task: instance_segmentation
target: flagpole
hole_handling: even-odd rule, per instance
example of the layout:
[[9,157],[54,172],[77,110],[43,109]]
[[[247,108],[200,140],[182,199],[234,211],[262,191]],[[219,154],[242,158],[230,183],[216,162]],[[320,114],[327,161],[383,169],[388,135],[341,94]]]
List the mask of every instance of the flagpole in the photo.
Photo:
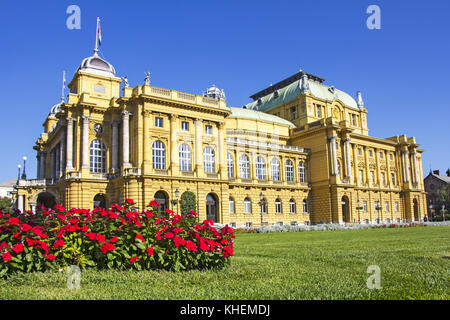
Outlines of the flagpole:
[[65,75],[65,71],[63,71],[63,79],[62,92],[61,101],[64,102],[65,102],[65,97],[64,93],[65,89],[65,81],[66,83]]
[[96,39],[95,44],[94,55],[97,55],[98,51],[98,35],[99,21],[99,17],[97,17],[97,21],[96,34]]

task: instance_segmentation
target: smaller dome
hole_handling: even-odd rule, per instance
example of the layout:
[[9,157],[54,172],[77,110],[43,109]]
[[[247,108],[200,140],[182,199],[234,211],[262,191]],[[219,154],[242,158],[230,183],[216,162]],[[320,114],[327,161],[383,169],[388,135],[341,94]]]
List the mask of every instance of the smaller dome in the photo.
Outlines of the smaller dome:
[[221,100],[225,100],[225,93],[223,89],[221,90],[218,88],[213,84],[204,94],[205,97],[208,97]]
[[57,104],[52,107],[48,115],[50,117],[55,117],[57,113],[61,112],[61,106],[63,102],[61,102]]
[[77,71],[81,71],[93,74],[109,77],[115,77],[116,72],[114,68],[110,63],[105,60],[101,58],[95,53],[93,56],[84,59],[81,64]]

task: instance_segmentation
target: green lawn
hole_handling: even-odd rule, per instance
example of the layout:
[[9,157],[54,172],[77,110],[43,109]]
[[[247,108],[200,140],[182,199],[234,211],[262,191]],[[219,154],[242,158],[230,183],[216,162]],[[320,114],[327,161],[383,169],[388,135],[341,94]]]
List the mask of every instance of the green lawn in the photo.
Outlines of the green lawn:
[[[238,234],[236,238],[235,253],[230,266],[223,270],[213,271],[194,271],[177,273],[152,271],[138,272],[98,271],[83,271],[81,277],[81,289],[71,291],[66,287],[67,276],[61,272],[36,273],[18,276],[14,279],[0,280],[0,299],[231,299],[417,299],[450,299],[450,227],[414,227],[404,228],[259,234]],[[366,282],[369,276],[366,269],[371,265],[378,265],[381,269],[381,289],[367,289]]]

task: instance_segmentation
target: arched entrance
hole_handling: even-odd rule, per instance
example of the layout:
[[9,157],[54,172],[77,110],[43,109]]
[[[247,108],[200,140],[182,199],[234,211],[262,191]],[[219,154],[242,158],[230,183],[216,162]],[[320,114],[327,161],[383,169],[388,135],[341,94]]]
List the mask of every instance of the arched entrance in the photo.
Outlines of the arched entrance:
[[154,196],[154,200],[159,203],[158,212],[159,215],[165,214],[165,210],[168,209],[169,205],[169,200],[168,196],[165,192],[161,191],[157,191]]
[[38,194],[37,201],[36,201],[38,208],[42,205],[43,206],[47,208],[53,208],[56,204],[56,197],[52,194],[49,192],[45,191]]
[[209,193],[206,198],[206,204],[207,220],[211,220],[214,222],[218,222],[218,201],[217,196],[211,193]]
[[417,199],[414,199],[413,202],[413,208],[414,220],[417,221],[419,220],[418,203]]
[[94,209],[99,207],[105,209],[106,209],[106,200],[104,195],[102,194],[97,194],[96,196],[95,194],[93,201],[94,199]]
[[350,211],[349,200],[347,196],[343,196],[341,200],[342,208],[342,221],[346,223],[349,222],[350,222]]

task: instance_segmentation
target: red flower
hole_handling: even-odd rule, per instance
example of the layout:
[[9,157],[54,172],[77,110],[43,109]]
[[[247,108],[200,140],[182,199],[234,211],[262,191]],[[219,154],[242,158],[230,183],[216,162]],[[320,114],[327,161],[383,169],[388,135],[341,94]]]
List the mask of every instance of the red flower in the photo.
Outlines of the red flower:
[[156,232],[156,240],[160,241],[161,239],[162,241],[162,237],[160,236],[161,232],[157,231],[159,232]]
[[96,234],[91,232],[87,232],[86,235],[90,240],[95,240],[96,238]]
[[137,234],[136,237],[136,239],[138,239],[142,241],[143,242],[145,242],[145,240],[142,236],[141,234]]
[[164,234],[164,237],[168,239],[172,239],[174,236],[174,234],[170,232],[168,232]]
[[33,228],[29,225],[24,223],[25,224],[21,224],[19,228],[20,228],[21,231],[26,232],[32,229]]
[[57,239],[55,242],[53,247],[63,247],[65,244],[64,240],[62,239]]
[[209,246],[207,245],[203,239],[201,239],[200,242],[200,249],[203,251],[207,251],[209,250]]
[[146,250],[148,253],[148,255],[153,255],[154,253],[154,249],[152,248],[147,248]]
[[10,261],[12,256],[11,255],[7,250],[6,252],[2,254],[3,261]]
[[157,208],[161,205],[157,202],[153,200],[151,202],[150,200],[149,206],[155,206]]
[[125,201],[127,204],[134,204],[135,203],[134,200],[130,199],[127,198]]
[[104,235],[98,234],[97,234],[95,239],[100,243],[102,243],[106,241],[106,239]]
[[115,248],[116,247],[112,244],[108,242],[107,242],[101,246],[101,250],[104,254],[108,252],[109,251],[113,251]]
[[0,250],[10,247],[9,243],[8,245],[4,240],[0,245]]
[[190,251],[198,252],[197,251],[197,247],[194,242],[193,242],[189,240],[186,243],[186,248]]
[[135,256],[130,258],[130,262],[134,262],[133,263],[137,261],[139,259],[137,258],[139,257]]
[[110,242],[114,243],[120,240],[116,237],[118,236],[114,236],[114,237],[110,239]]
[[49,254],[45,257],[49,260],[55,260],[56,257],[54,255],[50,254]]
[[23,252],[23,248],[24,248],[22,243],[19,243],[15,245],[12,249],[17,253]]
[[182,232],[185,231],[181,228],[178,227],[174,229],[173,232],[173,233],[177,234]]
[[18,233],[20,232],[16,232],[13,236],[15,239],[20,239],[21,237],[22,236]]
[[207,224],[212,225],[215,223],[211,220],[205,220],[204,219],[203,224],[206,224],[209,225]]

